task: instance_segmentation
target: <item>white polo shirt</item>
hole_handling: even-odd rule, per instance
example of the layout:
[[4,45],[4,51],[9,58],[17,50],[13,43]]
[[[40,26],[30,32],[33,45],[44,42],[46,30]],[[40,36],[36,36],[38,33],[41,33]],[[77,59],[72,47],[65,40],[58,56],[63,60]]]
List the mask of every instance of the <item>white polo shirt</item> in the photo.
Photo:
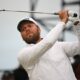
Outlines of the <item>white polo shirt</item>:
[[18,59],[20,63],[28,73],[29,75],[30,80],[78,80],[74,77],[76,76],[74,75],[70,60],[69,61],[69,57],[73,56],[80,53],[80,50],[79,41],[73,42],[59,42],[57,41],[60,35],[65,27],[65,23],[63,22],[59,22],[49,33],[45,38],[38,43],[33,45],[29,45],[28,47],[23,48],[20,52],[18,56]]

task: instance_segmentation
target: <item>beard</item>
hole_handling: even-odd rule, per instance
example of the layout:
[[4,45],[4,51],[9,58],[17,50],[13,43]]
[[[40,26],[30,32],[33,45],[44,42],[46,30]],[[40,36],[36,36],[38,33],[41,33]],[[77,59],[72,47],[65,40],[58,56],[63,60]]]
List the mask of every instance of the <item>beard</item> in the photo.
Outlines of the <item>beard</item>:
[[27,43],[30,44],[34,43],[32,44],[37,44],[35,43],[39,40],[40,36],[38,32],[37,34],[33,35],[35,34],[29,34],[26,38],[22,39]]

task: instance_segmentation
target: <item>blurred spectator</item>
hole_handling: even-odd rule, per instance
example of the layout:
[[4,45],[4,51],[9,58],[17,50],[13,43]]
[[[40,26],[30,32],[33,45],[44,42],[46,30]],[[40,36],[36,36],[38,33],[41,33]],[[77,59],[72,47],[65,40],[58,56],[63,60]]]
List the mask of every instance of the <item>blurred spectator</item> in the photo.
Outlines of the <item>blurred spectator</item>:
[[78,80],[80,80],[80,56],[78,55],[76,55],[75,57],[74,55],[75,63],[73,63],[73,66],[72,64],[74,72],[77,79]]
[[13,70],[13,72],[15,80],[29,80],[28,74],[27,73],[23,68],[22,66],[19,66],[17,69]]

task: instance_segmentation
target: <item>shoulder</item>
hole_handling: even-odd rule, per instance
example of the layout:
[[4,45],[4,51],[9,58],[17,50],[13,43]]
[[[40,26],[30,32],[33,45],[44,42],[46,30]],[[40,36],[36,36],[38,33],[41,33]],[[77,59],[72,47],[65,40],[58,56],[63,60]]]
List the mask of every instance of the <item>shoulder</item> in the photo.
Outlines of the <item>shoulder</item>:
[[19,61],[20,59],[24,59],[24,58],[29,56],[29,54],[32,49],[33,47],[34,49],[34,45],[29,45],[25,47],[20,50],[17,57],[18,57]]
[[27,46],[22,48],[19,52],[20,55],[24,53],[26,53],[33,47],[32,43],[31,45],[27,45]]

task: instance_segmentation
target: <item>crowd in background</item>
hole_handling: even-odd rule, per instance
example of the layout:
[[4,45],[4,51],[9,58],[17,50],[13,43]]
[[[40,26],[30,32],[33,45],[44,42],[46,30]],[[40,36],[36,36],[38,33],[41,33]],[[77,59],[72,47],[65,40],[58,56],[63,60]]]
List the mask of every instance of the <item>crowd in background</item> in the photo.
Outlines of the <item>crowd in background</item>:
[[[19,66],[19,67],[11,71],[4,71],[3,76],[2,74],[1,80],[29,80],[28,74],[27,73],[22,66]],[[80,80],[80,56],[79,55],[75,55],[77,56],[74,56],[75,61],[72,65],[73,69],[74,72],[76,77],[77,77],[77,80]]]
[[19,66],[19,67],[11,71],[5,71],[2,76],[1,80],[29,80],[28,74],[27,73],[22,66]]

